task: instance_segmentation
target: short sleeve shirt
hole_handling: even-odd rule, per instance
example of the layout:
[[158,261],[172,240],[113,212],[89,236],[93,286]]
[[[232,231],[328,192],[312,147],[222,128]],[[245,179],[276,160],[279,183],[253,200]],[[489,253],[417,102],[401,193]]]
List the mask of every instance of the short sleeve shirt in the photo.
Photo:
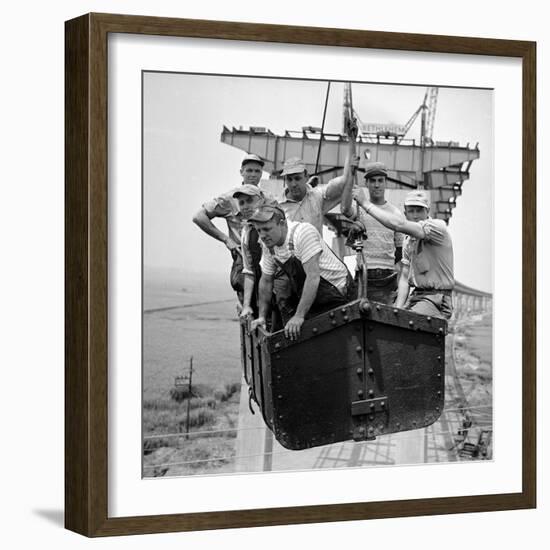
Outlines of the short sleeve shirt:
[[228,236],[235,242],[239,244],[244,221],[238,209],[238,201],[232,197],[233,193],[239,188],[235,188],[214,198],[201,205],[210,218],[217,217],[225,219],[228,227]]
[[429,218],[418,223],[423,227],[425,236],[422,240],[409,236],[405,240],[402,263],[409,266],[409,284],[415,288],[427,290],[451,290],[454,286],[453,250],[451,237],[447,227],[443,220]]
[[286,193],[279,205],[284,211],[286,216],[289,221],[304,222],[311,223],[321,235],[323,228],[323,216],[339,203],[340,198],[333,199],[329,200],[325,194],[330,183],[319,185],[313,188],[308,183],[305,197],[300,201],[296,201],[288,197]]
[[[210,218],[217,217],[225,219],[228,227],[228,236],[236,243],[240,243],[242,230],[246,223],[239,211],[237,199],[233,198],[233,194],[240,189],[236,187],[206,202],[202,206],[205,211]],[[271,196],[263,190],[261,181],[259,186],[267,200],[275,202]]]
[[[284,243],[280,246],[274,246],[271,252],[262,244],[262,258],[260,263],[262,272],[268,275],[274,275],[279,268],[277,262],[284,263],[293,255],[303,264],[319,253],[320,276],[342,291],[346,288],[348,269],[335,255],[312,224],[304,222],[289,222],[287,235]],[[293,234],[294,254],[289,250],[290,234]]]

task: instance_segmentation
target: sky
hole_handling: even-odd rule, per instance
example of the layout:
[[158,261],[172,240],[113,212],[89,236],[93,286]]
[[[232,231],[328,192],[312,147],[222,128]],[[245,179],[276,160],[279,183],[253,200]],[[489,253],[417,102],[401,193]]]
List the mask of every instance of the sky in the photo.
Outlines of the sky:
[[[144,74],[143,97],[143,169],[144,263],[145,271],[155,268],[210,274],[230,271],[230,257],[224,245],[208,236],[192,223],[192,216],[207,200],[240,184],[240,163],[245,152],[220,142],[223,126],[236,127],[263,126],[278,134],[288,130],[299,130],[304,126],[321,126],[328,82],[234,76],[150,72]],[[488,90],[440,87],[433,136],[434,140],[457,141],[462,145],[479,143],[480,158],[474,162],[449,224],[454,250],[456,279],[466,285],[491,292],[493,285],[493,92]],[[422,86],[352,83],[354,107],[363,122],[405,124],[423,100],[426,88]],[[342,124],[343,83],[332,83],[328,102],[325,129],[327,133],[340,133]],[[406,137],[419,139],[420,125],[419,116]],[[225,222],[219,219],[214,222],[225,231]]]

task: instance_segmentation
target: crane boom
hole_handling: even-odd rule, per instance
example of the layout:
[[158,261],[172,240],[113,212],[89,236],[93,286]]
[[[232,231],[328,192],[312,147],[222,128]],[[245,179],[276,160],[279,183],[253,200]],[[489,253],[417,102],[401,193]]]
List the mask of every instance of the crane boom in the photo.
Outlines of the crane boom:
[[433,131],[437,106],[438,93],[439,89],[438,87],[428,87],[425,98],[424,103],[426,110],[426,122],[425,127],[424,140],[426,144],[433,144]]

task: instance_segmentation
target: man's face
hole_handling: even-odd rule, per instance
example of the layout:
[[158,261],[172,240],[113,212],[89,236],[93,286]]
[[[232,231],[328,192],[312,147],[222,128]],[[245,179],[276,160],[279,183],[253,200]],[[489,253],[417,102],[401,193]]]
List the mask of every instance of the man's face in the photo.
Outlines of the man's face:
[[307,172],[300,172],[302,173],[290,174],[285,176],[285,184],[288,190],[288,197],[292,199],[297,201],[302,200],[306,193],[307,189]]
[[284,220],[277,222],[272,219],[266,222],[252,222],[258,233],[259,237],[265,245],[269,248],[282,245],[284,243],[285,235],[284,231],[286,227]]
[[256,162],[251,161],[242,166],[240,171],[242,178],[244,184],[258,185],[261,179],[263,170],[261,165]]
[[239,211],[244,219],[248,219],[257,208],[262,201],[262,197],[255,195],[246,195],[242,194],[237,196],[238,206]]
[[415,222],[426,220],[428,216],[428,209],[424,207],[415,205],[413,206],[405,206],[405,215],[407,220]]
[[386,177],[382,175],[375,175],[366,179],[367,186],[369,191],[370,199],[376,201],[383,200],[385,195],[386,183]]

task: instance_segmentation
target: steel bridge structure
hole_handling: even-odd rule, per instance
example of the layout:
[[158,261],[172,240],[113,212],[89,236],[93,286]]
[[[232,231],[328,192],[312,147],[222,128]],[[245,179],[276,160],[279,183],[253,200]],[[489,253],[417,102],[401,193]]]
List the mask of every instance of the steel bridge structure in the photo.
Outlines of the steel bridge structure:
[[[384,163],[388,169],[388,187],[405,191],[421,187],[431,195],[431,216],[448,222],[456,205],[457,198],[461,195],[463,183],[469,178],[471,164],[481,156],[478,144],[471,146],[467,144],[463,146],[456,142],[429,142],[425,140],[403,139],[398,136],[377,134],[361,134],[357,139],[356,150],[361,159],[359,170],[363,170],[366,163],[376,161]],[[340,134],[321,134],[318,128],[304,127],[300,132],[286,131],[281,136],[264,127],[234,128],[230,129],[224,126],[220,138],[221,142],[249,153],[258,155],[265,163],[264,168],[272,178],[279,178],[286,158],[298,157],[303,160],[310,175],[317,174],[322,183],[342,172],[347,152],[347,136]]]

